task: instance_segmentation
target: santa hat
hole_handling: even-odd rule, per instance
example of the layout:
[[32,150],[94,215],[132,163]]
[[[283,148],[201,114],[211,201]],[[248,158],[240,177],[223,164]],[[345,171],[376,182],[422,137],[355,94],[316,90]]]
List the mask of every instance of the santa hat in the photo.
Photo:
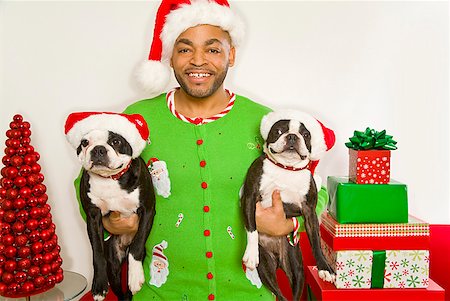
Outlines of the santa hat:
[[167,264],[168,264],[168,260],[166,256],[163,253],[164,249],[166,249],[168,245],[168,243],[164,240],[159,244],[155,245],[152,250],[152,256],[158,258],[158,260],[159,260]]
[[149,136],[149,130],[146,122],[142,116],[138,114],[124,114],[105,112],[77,112],[69,115],[65,124],[65,133],[67,139],[74,149],[78,148],[83,137],[92,130],[105,130],[113,132],[120,135],[125,138],[132,148],[132,158],[137,158],[146,146]]
[[221,28],[229,33],[233,46],[237,47],[242,42],[244,35],[244,23],[230,8],[227,0],[162,0],[161,4],[157,12],[155,23],[153,38],[148,60],[140,65],[136,73],[137,80],[142,89],[146,92],[148,97],[153,97],[163,93],[170,79],[170,69],[169,64],[175,42],[179,35],[189,28],[199,25],[213,25]]
[[260,129],[261,134],[264,140],[266,141],[270,130],[275,123],[280,120],[295,120],[303,123],[310,133],[311,135],[311,152],[310,157],[311,161],[315,161],[320,160],[324,153],[333,147],[335,140],[335,134],[331,129],[327,128],[319,121],[313,117],[303,112],[292,110],[277,110],[279,111],[270,112],[262,118]]

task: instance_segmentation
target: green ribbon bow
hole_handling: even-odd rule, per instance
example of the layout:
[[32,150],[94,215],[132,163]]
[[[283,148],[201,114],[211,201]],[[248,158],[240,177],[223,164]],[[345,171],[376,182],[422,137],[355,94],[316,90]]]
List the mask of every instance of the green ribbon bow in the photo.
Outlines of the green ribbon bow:
[[384,149],[387,150],[397,150],[397,145],[396,147],[397,142],[393,140],[393,136],[386,135],[386,129],[379,132],[367,127],[364,132],[354,130],[354,136],[348,139],[351,141],[344,144],[349,148],[356,150]]

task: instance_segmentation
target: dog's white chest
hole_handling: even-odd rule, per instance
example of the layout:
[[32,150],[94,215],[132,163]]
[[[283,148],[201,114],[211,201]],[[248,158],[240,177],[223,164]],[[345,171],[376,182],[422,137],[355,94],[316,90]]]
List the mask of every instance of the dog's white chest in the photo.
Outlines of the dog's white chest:
[[135,212],[138,207],[140,202],[139,197],[139,187],[130,193],[122,189],[117,181],[109,178],[105,178],[95,175],[91,175],[89,180],[90,188],[88,195],[92,203],[96,205],[101,211],[103,216],[104,215],[111,211],[119,211],[125,216]]
[[260,185],[260,192],[262,197],[261,204],[264,207],[268,207],[272,206],[272,194],[275,189],[279,190],[283,203],[289,203],[296,204],[301,208],[301,203],[308,192],[310,187],[311,174],[309,170],[290,171],[277,166],[266,159],[263,163],[263,172]]

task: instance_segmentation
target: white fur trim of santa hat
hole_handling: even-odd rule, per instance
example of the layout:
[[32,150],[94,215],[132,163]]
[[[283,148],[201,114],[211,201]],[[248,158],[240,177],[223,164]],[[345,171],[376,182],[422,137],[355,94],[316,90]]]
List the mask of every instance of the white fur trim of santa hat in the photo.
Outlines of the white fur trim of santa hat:
[[284,120],[295,120],[303,123],[310,133],[311,135],[311,150],[310,159],[313,161],[320,160],[324,153],[333,147],[335,140],[334,132],[330,129],[325,127],[322,123],[310,115],[301,111],[291,110],[278,110],[269,113],[262,118],[260,129],[261,134],[264,140],[267,140],[268,135],[272,127],[277,121]]
[[67,139],[73,148],[77,149],[80,145],[81,141],[86,134],[93,130],[104,130],[113,132],[120,135],[125,138],[132,148],[132,158],[137,158],[141,153],[147,144],[149,136],[149,130],[145,120],[140,114],[124,114],[105,112],[76,112],[69,115],[65,124],[65,133]]
[[148,97],[154,97],[164,92],[170,80],[170,69],[169,64],[175,42],[179,35],[189,28],[201,25],[212,25],[217,26],[228,32],[231,38],[232,45],[237,47],[242,43],[245,34],[244,31],[245,25],[241,18],[232,11],[227,0],[163,0],[158,10],[156,17],[153,39],[148,60],[138,67],[136,73],[136,78],[139,85]]

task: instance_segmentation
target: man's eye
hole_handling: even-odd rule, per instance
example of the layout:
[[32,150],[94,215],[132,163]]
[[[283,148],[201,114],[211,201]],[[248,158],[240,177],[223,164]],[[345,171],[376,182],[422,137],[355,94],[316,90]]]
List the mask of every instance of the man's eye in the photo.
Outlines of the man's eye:
[[189,49],[182,49],[178,50],[178,53],[185,53],[189,52]]
[[81,142],[81,145],[84,147],[88,146],[89,142],[87,139],[83,139]]
[[211,53],[216,53],[214,54],[220,53],[220,50],[216,49],[209,49],[210,54]]

